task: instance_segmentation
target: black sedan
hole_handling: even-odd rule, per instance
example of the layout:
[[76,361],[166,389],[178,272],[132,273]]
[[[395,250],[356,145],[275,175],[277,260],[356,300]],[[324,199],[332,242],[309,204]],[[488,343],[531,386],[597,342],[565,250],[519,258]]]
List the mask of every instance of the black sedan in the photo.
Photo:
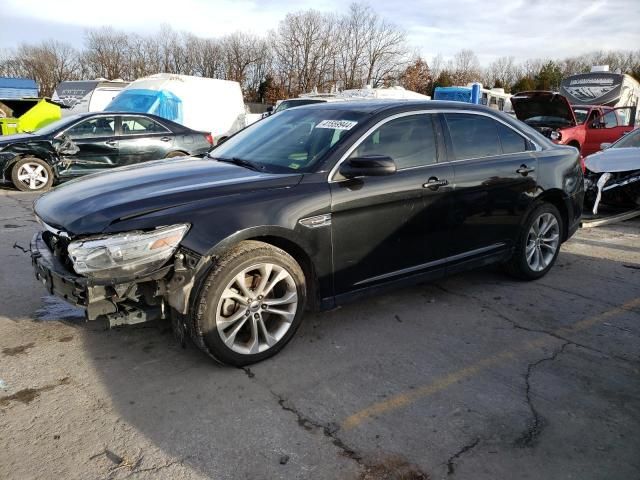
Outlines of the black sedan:
[[562,245],[579,227],[584,189],[579,153],[575,148],[556,145],[526,125],[490,108],[451,102],[373,102],[329,103],[286,110],[254,124],[233,136],[202,159],[188,158],[122,168],[59,187],[37,199],[34,209],[45,230],[32,239],[31,252],[37,276],[49,291],[87,309],[87,319],[102,319],[113,325],[170,317],[178,335],[190,335],[198,347],[219,361],[241,366],[272,356],[287,343],[301,323],[305,308],[327,309],[358,296],[392,286],[397,287],[488,264],[501,262],[512,275],[531,281],[550,271]]
[[150,114],[99,112],[68,116],[33,133],[5,136],[0,136],[0,180],[10,182],[21,191],[46,191],[55,183],[87,174],[151,160],[189,155],[202,155],[212,148],[212,139],[209,133],[195,131],[174,122]]

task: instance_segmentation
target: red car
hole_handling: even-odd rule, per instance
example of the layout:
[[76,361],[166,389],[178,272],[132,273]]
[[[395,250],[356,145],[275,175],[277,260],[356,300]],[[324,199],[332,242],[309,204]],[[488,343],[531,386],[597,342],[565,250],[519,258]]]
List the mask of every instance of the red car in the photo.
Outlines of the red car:
[[634,129],[635,121],[636,107],[626,107],[588,106],[570,105],[566,97],[559,94],[547,91],[529,91],[515,94],[511,98],[513,109],[517,118],[545,135],[556,143],[573,146],[579,150],[584,157],[598,151],[602,143],[613,143],[626,133]]

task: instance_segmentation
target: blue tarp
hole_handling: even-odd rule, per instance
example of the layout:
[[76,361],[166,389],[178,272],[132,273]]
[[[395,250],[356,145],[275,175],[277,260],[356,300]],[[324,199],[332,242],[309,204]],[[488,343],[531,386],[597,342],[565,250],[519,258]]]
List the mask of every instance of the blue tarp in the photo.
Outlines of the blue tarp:
[[23,78],[14,78],[0,77],[0,99],[18,99],[28,97],[38,97],[38,86],[35,80]]
[[169,91],[163,90],[158,91],[146,89],[125,89],[110,102],[104,111],[122,111],[154,114],[167,119],[178,123],[182,123],[182,100]]
[[471,88],[461,87],[435,87],[433,99],[438,100],[457,101],[462,102],[471,103]]

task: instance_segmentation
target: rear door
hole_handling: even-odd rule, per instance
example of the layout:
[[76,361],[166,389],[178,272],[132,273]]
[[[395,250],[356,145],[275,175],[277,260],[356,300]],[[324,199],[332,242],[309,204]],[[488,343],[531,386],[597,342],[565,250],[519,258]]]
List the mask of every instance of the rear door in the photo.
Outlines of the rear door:
[[450,244],[450,255],[455,256],[461,261],[503,249],[511,244],[517,237],[522,217],[532,203],[536,189],[536,177],[537,159],[533,152],[533,145],[513,128],[487,115],[472,113],[452,113],[443,114],[442,119],[447,129],[448,155],[454,166],[455,190],[455,224],[451,231]]
[[74,154],[62,154],[63,166],[59,174],[64,177],[82,175],[115,167],[118,163],[118,142],[115,135],[116,127],[116,116],[97,116],[79,122],[63,132],[73,143],[78,148]]
[[607,111],[601,116],[586,125],[586,133],[585,142],[582,151],[582,155],[586,156],[601,150],[600,145],[603,143],[612,143],[616,141],[624,135],[634,129],[636,111],[636,107],[619,107]]
[[330,184],[332,199],[332,228],[336,293],[340,294],[437,268],[447,253],[447,230],[452,209],[451,198],[454,168],[449,164],[438,164],[437,126],[432,114],[410,112],[388,120],[363,138],[349,157],[376,155],[390,156],[396,162],[397,172],[388,176],[366,177],[347,180],[337,175]]
[[152,160],[165,158],[170,152],[174,150],[175,136],[168,128],[151,118],[139,115],[122,115],[120,131],[118,137],[120,153],[119,165],[127,165]]

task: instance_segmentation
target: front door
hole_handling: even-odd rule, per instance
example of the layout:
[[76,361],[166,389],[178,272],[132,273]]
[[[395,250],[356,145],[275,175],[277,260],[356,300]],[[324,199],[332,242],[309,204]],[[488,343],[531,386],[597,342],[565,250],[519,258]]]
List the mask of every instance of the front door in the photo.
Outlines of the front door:
[[379,177],[364,177],[348,180],[338,175],[331,180],[334,281],[336,294],[367,287],[415,273],[420,273],[439,266],[438,261],[446,256],[446,236],[451,208],[451,191],[453,183],[453,168],[450,164],[438,165],[438,144],[433,115],[413,113],[387,121],[360,142],[348,158],[372,155],[389,155],[396,163],[397,173]]
[[484,115],[467,113],[447,113],[442,116],[448,131],[447,141],[449,158],[455,166],[455,203],[454,226],[450,235],[451,256],[461,261],[505,249],[517,239],[523,213],[528,210],[536,192],[537,160],[531,143],[509,126]]
[[114,116],[100,116],[81,121],[62,133],[71,140],[70,150],[61,153],[62,163],[59,173],[61,177],[73,177],[115,167],[118,162],[118,142],[115,135],[116,120]]
[[119,165],[127,165],[152,160],[162,159],[173,150],[174,138],[174,134],[161,124],[150,118],[142,116],[123,116],[121,118],[121,126],[120,133],[118,137],[119,147]]
[[582,155],[586,156],[601,150],[600,144],[605,143],[612,143],[616,141],[624,135],[634,129],[636,111],[636,107],[619,107],[608,111],[601,116],[586,125],[586,133],[585,142],[582,151]]

